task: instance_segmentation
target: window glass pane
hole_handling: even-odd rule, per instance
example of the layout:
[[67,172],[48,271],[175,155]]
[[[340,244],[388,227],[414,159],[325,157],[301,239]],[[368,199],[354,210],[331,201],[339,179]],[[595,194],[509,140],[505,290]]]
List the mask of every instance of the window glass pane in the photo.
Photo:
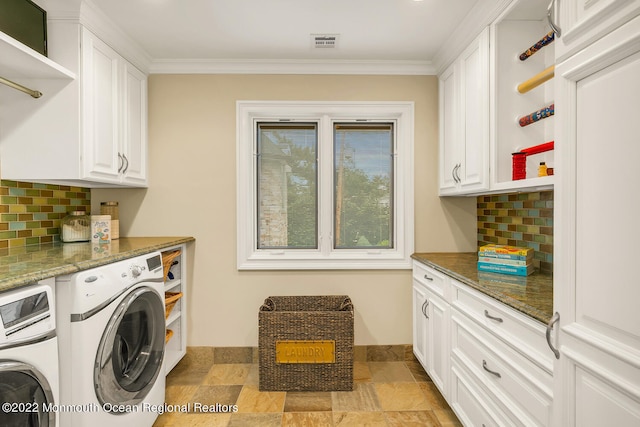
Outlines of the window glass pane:
[[258,123],[257,129],[258,211],[258,249],[281,248],[317,248],[317,125],[313,123]]
[[392,225],[393,203],[393,140],[394,132],[392,123],[359,124],[347,123],[335,123],[334,128],[334,196],[335,202],[334,225],[334,248],[393,248],[393,229]]

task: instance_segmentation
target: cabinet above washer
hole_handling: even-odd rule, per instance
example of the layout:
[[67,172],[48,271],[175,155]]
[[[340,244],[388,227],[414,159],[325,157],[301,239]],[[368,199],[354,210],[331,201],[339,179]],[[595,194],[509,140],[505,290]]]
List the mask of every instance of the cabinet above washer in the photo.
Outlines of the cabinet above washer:
[[144,70],[147,63],[145,55],[134,43],[120,34],[115,25],[99,15],[88,2],[80,2],[81,6],[70,15],[54,9],[47,22],[48,58],[33,52],[7,36],[0,33],[0,55],[10,51],[12,62],[8,66],[4,56],[0,57],[0,70],[16,77],[16,83],[42,92],[42,97],[34,99],[13,89],[0,89],[0,161],[3,179],[93,187],[147,187],[147,76]]

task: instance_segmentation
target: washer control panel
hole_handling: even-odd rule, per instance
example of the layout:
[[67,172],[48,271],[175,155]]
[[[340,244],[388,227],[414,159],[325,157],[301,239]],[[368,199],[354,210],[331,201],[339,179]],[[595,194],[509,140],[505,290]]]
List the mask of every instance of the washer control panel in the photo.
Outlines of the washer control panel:
[[159,251],[144,255],[119,261],[83,271],[67,277],[64,281],[69,280],[71,289],[69,295],[71,299],[71,313],[84,313],[120,294],[129,287],[139,283],[148,282],[160,283],[163,279],[162,257]]

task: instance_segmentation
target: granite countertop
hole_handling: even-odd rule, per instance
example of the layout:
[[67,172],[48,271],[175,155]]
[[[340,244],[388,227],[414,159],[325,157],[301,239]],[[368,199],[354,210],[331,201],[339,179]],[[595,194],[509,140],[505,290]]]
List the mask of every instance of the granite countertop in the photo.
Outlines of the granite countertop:
[[192,237],[130,237],[113,240],[110,244],[93,245],[89,242],[75,243],[55,243],[0,250],[0,292],[20,287],[46,278],[69,274],[103,265],[196,240]]
[[553,278],[551,274],[545,274],[537,271],[526,277],[505,275],[478,271],[477,266],[477,252],[469,253],[414,253],[412,258],[449,276],[547,325],[553,314]]

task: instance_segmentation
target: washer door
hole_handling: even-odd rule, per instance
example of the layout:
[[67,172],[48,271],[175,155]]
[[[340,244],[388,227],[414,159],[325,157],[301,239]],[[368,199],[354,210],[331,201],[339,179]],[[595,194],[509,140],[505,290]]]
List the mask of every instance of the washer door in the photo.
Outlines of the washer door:
[[101,404],[122,405],[136,405],[144,399],[153,386],[162,368],[165,339],[165,311],[164,302],[152,288],[140,287],[128,294],[117,307],[104,332],[98,348],[94,373],[94,385],[97,397]]
[[55,408],[45,413],[45,408],[54,405],[52,390],[46,378],[32,366],[18,361],[0,360],[0,402],[2,406],[0,413],[0,426],[7,427],[55,427]]

